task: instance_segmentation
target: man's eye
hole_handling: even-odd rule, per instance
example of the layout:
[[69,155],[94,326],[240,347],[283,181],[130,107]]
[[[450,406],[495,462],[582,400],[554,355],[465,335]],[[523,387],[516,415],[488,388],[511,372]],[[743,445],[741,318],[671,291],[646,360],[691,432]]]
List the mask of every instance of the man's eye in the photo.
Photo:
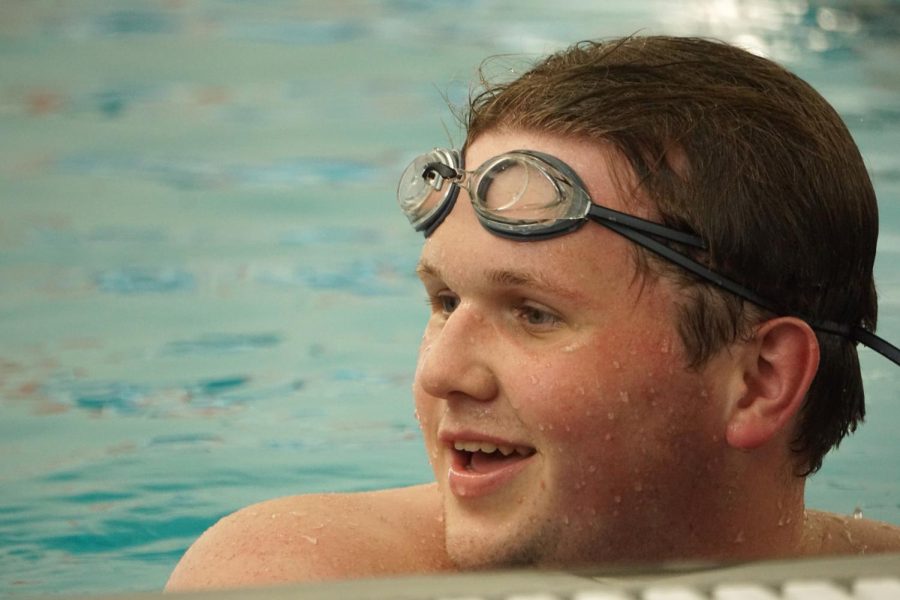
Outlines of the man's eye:
[[459,298],[453,294],[445,293],[430,297],[429,301],[433,310],[438,311],[446,315],[448,315],[454,311],[459,304]]
[[529,326],[550,327],[558,325],[561,321],[558,316],[546,310],[531,306],[526,305],[519,307],[518,311],[521,318],[526,321]]

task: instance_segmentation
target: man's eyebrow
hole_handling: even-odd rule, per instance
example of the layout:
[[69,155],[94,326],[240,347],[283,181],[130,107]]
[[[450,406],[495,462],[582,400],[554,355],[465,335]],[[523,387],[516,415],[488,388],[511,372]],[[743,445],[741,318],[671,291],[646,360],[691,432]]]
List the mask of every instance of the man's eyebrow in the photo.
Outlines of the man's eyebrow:
[[[495,284],[508,287],[529,287],[558,294],[570,299],[581,301],[586,300],[585,295],[576,290],[569,290],[550,280],[538,272],[530,272],[506,269],[491,269],[486,271],[487,280]],[[416,273],[420,278],[429,277],[444,280],[440,270],[434,265],[422,260],[417,264]]]
[[438,269],[434,266],[424,260],[420,260],[417,265],[415,271],[417,275],[420,279],[427,276],[438,279],[442,278]]
[[510,270],[506,269],[492,269],[487,271],[487,276],[490,281],[499,285],[513,287],[527,287],[557,294],[575,300],[583,301],[586,297],[577,290],[570,290],[549,279],[540,272]]

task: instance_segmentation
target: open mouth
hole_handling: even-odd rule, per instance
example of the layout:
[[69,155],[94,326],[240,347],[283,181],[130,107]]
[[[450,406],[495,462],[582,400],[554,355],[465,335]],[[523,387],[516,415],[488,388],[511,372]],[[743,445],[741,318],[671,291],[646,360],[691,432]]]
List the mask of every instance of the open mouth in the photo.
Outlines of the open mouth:
[[491,473],[512,465],[531,456],[536,452],[534,448],[526,446],[500,445],[484,442],[471,442],[457,441],[453,443],[454,455],[454,466],[461,470],[484,474]]

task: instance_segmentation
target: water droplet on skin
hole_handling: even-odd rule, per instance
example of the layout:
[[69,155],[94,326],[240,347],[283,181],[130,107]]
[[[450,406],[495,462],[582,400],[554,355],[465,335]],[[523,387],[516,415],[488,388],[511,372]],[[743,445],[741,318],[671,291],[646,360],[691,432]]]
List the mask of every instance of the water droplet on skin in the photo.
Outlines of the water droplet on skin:
[[303,538],[314,545],[318,543],[318,541],[315,537],[302,534],[301,535],[302,539]]
[[862,507],[856,506],[852,514],[852,518],[855,520],[861,520],[863,517],[863,512],[861,508]]
[[630,400],[628,392],[623,391],[619,393],[619,395],[621,402],[627,404]]
[[670,350],[670,342],[668,338],[664,338],[666,339],[663,339],[660,345],[660,352],[664,354],[668,354]]
[[618,361],[614,361],[613,360],[612,365],[615,370],[617,370],[621,369],[621,365]]
[[568,516],[565,516],[564,515],[563,520],[564,525],[568,525],[569,524],[569,520]]
[[622,500],[621,496],[617,495],[615,496],[614,497],[614,501],[616,504],[620,504]]
[[612,435],[610,433],[606,433],[604,436],[604,440],[606,441],[610,441],[612,439]]
[[585,394],[585,390],[582,386],[578,386],[576,390],[577,394],[581,396],[584,396]]
[[538,427],[539,431],[544,431],[544,429],[545,429],[543,424],[539,424]]
[[638,482],[634,484],[634,489],[636,492],[640,492],[643,490],[643,486],[641,482]]
[[596,466],[594,465],[590,465],[588,468],[588,472],[591,473],[597,472],[596,471]]
[[539,379],[534,375],[531,375],[529,379],[532,384],[537,384],[539,383]]
[[607,416],[609,420],[614,420],[615,418],[615,413],[611,411],[607,413]]
[[734,543],[739,544],[743,543],[745,540],[744,534],[743,530],[740,530],[737,534],[734,540]]

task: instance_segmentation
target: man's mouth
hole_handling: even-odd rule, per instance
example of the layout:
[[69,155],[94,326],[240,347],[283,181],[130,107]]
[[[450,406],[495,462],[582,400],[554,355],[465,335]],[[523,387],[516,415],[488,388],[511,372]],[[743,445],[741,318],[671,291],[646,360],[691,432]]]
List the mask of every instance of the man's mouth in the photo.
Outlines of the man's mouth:
[[458,470],[481,474],[488,474],[502,469],[531,456],[535,453],[535,449],[527,446],[496,444],[488,442],[468,441],[455,441],[453,445],[454,453],[454,465]]

